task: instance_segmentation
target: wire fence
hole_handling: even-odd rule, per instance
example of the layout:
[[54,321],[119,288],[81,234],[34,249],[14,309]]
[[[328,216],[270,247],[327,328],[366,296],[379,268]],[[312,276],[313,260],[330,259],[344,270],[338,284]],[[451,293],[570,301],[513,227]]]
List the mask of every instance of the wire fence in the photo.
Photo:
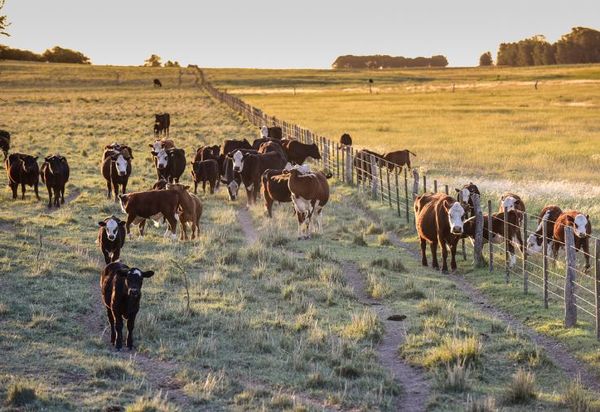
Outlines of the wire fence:
[[[484,254],[487,258],[489,271],[503,271],[507,283],[516,278],[523,284],[523,291],[526,295],[534,288],[541,296],[543,305],[547,309],[551,303],[563,305],[565,313],[565,326],[570,327],[576,325],[578,312],[589,318],[595,325],[596,336],[600,341],[600,238],[589,235],[582,239],[574,235],[573,225],[557,222],[520,212],[516,224],[494,210],[491,199],[487,199],[487,215],[483,216],[488,243]],[[203,86],[210,95],[224,103],[255,126],[281,127],[284,138],[297,140],[306,144],[316,144],[321,155],[320,166],[329,171],[340,181],[355,187],[372,198],[386,204],[397,213],[399,219],[409,225],[415,222],[413,203],[417,195],[430,191],[450,194],[450,186],[420,174],[418,170],[398,166],[373,152],[339,144],[310,130],[269,115],[236,97],[215,88],[210,82],[204,81]],[[555,241],[552,233],[546,233],[547,222],[564,227],[564,241]],[[463,239],[460,243],[460,253],[465,261],[470,252],[474,258],[478,251],[474,250],[470,242]],[[531,235],[542,242],[541,250],[528,250],[528,240]],[[583,266],[577,262],[577,255],[591,264]],[[494,220],[500,220],[502,231],[495,230]],[[554,252],[561,248],[566,251],[562,259]]]

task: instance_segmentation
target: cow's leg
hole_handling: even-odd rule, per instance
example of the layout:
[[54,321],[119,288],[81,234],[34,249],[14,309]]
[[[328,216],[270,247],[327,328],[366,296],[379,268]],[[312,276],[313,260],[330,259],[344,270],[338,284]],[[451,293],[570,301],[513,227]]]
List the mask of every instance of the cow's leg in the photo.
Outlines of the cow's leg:
[[128,181],[129,180],[125,180],[122,185],[122,193],[124,194],[126,193],[126,189]]
[[107,307],[107,315],[110,326],[111,337],[110,338],[111,344],[114,345],[116,336],[115,329],[115,321],[112,310],[111,309]]
[[58,186],[57,185],[54,189],[54,202],[56,207],[59,208],[60,208],[60,187]]
[[23,183],[21,184],[22,194],[22,200],[26,199],[25,198],[25,190],[26,192],[25,184]]
[[126,222],[126,233],[131,240],[132,236],[130,228],[131,224],[135,218],[136,217],[132,214],[128,214]]
[[38,201],[41,200],[40,195],[39,197],[38,183],[34,183],[33,187],[34,189],[34,191],[36,198]]
[[52,207],[52,187],[48,184],[45,186],[47,187],[48,195],[49,198],[47,207],[50,208]]
[[450,245],[451,259],[451,267],[452,271],[455,271],[457,269],[456,256],[457,247],[458,243],[458,238],[455,242],[454,240]]
[[274,202],[272,198],[268,195],[265,192],[264,200],[265,198],[265,207],[269,218],[272,218],[272,207]]
[[432,267],[435,269],[439,269],[439,265],[437,257],[437,248],[438,244],[437,240],[435,240],[430,244],[430,248],[432,257]]
[[138,224],[139,236],[142,237],[144,236],[145,229],[146,219],[144,219]]
[[209,192],[210,194],[214,194],[215,187],[215,183],[212,179],[210,182],[209,180]]
[[126,345],[129,350],[133,350],[133,331],[135,323],[135,318],[134,316],[130,316],[130,317],[127,321],[127,332]]
[[108,251],[104,249],[102,249],[102,252],[105,260],[105,264],[107,264],[111,263],[111,259]]
[[509,242],[508,245],[509,263],[509,267],[511,268],[515,266],[516,262],[515,250],[514,245],[512,242]]
[[[177,238],[176,233],[177,223],[176,212],[171,212],[173,213],[169,213],[165,214],[165,217],[168,222],[168,229],[167,234],[170,229],[171,232],[171,236],[172,240],[176,240]],[[182,228],[186,224],[182,223],[181,223]],[[185,231],[185,228],[181,229]]]
[[447,272],[448,270],[447,262],[448,252],[448,246],[444,239],[439,239],[441,251],[442,253],[442,272]]
[[13,199],[17,199],[18,185],[19,184],[13,183],[11,181],[10,186],[12,191],[13,197]]
[[116,334],[115,345],[116,349],[119,350],[122,348],[122,335],[123,323],[123,319],[120,313],[115,313],[113,310],[113,315],[115,319],[115,330]]
[[61,189],[60,187],[61,199],[61,203],[64,204],[65,202],[64,196],[65,190],[65,184],[62,184]]
[[205,194],[206,184],[206,180],[202,180],[202,186],[203,194]]
[[421,253],[422,259],[422,266],[426,266],[428,265],[426,255],[426,250],[427,242],[425,238],[420,238]]
[[517,230],[516,231],[514,238],[519,247],[520,252],[523,253],[524,250],[523,245],[523,241],[521,233],[520,226],[513,229]]
[[196,181],[194,181],[194,194],[198,194],[197,193],[198,182]]
[[585,271],[588,271],[590,268],[590,264],[589,245],[589,239],[584,239],[581,243],[581,247],[583,250],[586,263],[585,267]]
[[111,199],[112,195],[112,183],[110,179],[108,180],[107,181],[107,199]]
[[119,260],[120,256],[120,252],[121,250],[122,249],[118,248],[113,251],[111,259],[111,262],[115,262]]
[[556,261],[558,257],[558,253],[560,248],[560,243],[557,241],[553,241],[552,244],[552,250],[553,264],[556,265]]

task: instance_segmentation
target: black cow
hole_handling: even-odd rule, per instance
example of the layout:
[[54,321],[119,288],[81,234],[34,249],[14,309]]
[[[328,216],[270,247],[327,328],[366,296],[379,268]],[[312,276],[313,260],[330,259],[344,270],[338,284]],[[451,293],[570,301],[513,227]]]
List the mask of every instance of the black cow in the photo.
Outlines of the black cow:
[[275,139],[282,139],[283,135],[281,127],[271,127],[263,126],[260,129],[262,138],[267,138],[269,137]]
[[99,227],[98,236],[98,242],[106,264],[113,262],[118,261],[120,256],[120,252],[125,242],[126,234],[125,226],[126,222],[119,219],[114,215],[99,222],[98,223]]
[[129,350],[133,349],[133,332],[136,316],[139,310],[141,297],[141,290],[144,278],[148,278],[154,275],[153,271],[143,271],[137,268],[131,268],[120,262],[114,262],[109,264],[102,270],[100,283],[101,289],[102,299],[107,311],[107,314],[111,329],[111,342],[118,351],[122,348],[122,338],[123,320],[127,320],[127,334],[126,345]]
[[156,77],[153,81],[154,87],[160,87],[158,88],[162,87],[162,85],[161,81],[157,78]]
[[283,144],[283,147],[287,155],[287,158],[291,163],[301,165],[309,157],[311,157],[316,160],[322,159],[317,145],[313,143],[314,144],[305,144],[295,140],[291,140]]
[[194,194],[197,194],[197,187],[200,182],[202,182],[202,188],[204,194],[205,192],[206,181],[209,182],[210,194],[214,194],[214,189],[218,187],[219,181],[219,166],[217,160],[213,159],[207,159],[209,160],[191,162],[192,164],[192,175],[194,182]]
[[227,155],[235,150],[242,149],[252,149],[252,145],[246,139],[240,140],[226,139],[223,144],[223,153],[221,154]]
[[21,185],[22,191],[22,199],[25,199],[25,186],[27,185],[33,187],[37,200],[40,200],[38,191],[39,181],[39,168],[36,157],[30,155],[17,153],[14,153],[9,155],[5,162],[5,166],[7,171],[9,185],[12,191],[13,199],[17,199],[17,190],[19,185]]
[[179,148],[176,148],[167,150],[163,149],[157,152],[152,152],[155,158],[157,174],[159,179],[163,178],[170,183],[174,182],[178,183],[180,178],[184,171],[186,166],[185,151]]
[[122,153],[111,153],[103,161],[101,171],[107,183],[107,198],[110,199],[114,190],[114,196],[116,202],[119,191],[119,184],[122,188],[122,193],[126,192],[127,183],[132,170],[131,164],[131,160],[126,158]]
[[236,151],[231,156],[233,160],[233,171],[239,173],[246,189],[248,205],[255,203],[257,199],[260,189],[261,177],[265,170],[270,169],[283,169],[287,162],[278,152],[272,152],[263,154],[243,153],[240,151]]
[[340,138],[340,142],[341,146],[352,146],[352,140],[351,136],[347,133],[344,133]]
[[170,121],[170,117],[169,113],[164,113],[160,114],[155,114],[155,118],[154,129],[155,137],[162,133],[167,136],[169,135]]
[[10,149],[10,134],[9,132],[4,130],[0,130],[0,149],[4,154],[4,161],[7,158],[9,149]]
[[69,179],[70,170],[66,157],[57,154],[55,155],[46,157],[44,162],[42,165],[40,174],[43,183],[45,183],[49,196],[48,207],[52,207],[52,193],[54,193],[54,206],[58,207],[65,202],[64,197],[65,186]]

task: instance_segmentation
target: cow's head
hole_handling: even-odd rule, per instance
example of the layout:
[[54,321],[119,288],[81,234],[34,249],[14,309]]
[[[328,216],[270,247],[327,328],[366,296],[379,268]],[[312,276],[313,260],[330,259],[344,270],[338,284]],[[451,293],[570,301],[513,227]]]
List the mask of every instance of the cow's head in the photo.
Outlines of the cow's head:
[[122,221],[114,216],[112,216],[102,221],[98,222],[98,224],[105,232],[107,237],[110,241],[114,241],[117,238],[120,227],[124,227],[126,222]]
[[313,143],[314,144],[309,145],[309,150],[308,152],[309,156],[316,160],[322,159],[317,145]]
[[156,158],[156,167],[161,170],[166,168],[168,163],[168,154],[164,149],[160,149],[158,152],[154,151],[152,153]]
[[461,206],[459,202],[454,202],[452,204],[449,200],[444,200],[443,207],[447,215],[450,227],[451,234],[459,235],[463,233],[464,220],[464,216],[465,212],[463,207]]
[[245,156],[240,150],[236,150],[238,151],[235,151],[231,158],[232,158],[233,164],[233,171],[239,173],[241,173],[243,169],[244,162]]
[[155,152],[161,151],[160,150],[163,148],[162,143],[160,140],[156,140],[153,144],[149,144],[149,146],[150,148],[151,146],[153,154]]
[[129,268],[125,267],[117,271],[117,275],[125,280],[125,290],[128,298],[133,300],[137,300],[141,298],[141,290],[143,283],[143,279],[151,277],[154,275],[154,271],[148,271],[144,272],[137,268]]
[[267,138],[268,136],[268,127],[263,125],[260,129],[261,133],[261,135],[263,138]]
[[460,203],[463,208],[467,209],[469,206],[469,201],[471,193],[469,189],[466,187],[460,188],[462,189],[454,188],[457,193],[457,199]]
[[119,203],[123,212],[126,213],[127,213],[126,209],[129,197],[129,195],[127,194],[120,194],[119,196],[118,194]]
[[153,190],[163,190],[165,189],[168,182],[164,179],[162,178],[160,179],[154,183],[153,188]]
[[34,156],[26,155],[21,157],[21,165],[23,172],[28,173],[34,172],[36,171],[38,167],[37,162],[38,156]]
[[517,206],[521,203],[520,202],[519,200],[512,196],[506,196],[502,201],[502,205],[503,209],[507,212],[509,212],[512,210],[516,210]]
[[127,170],[128,162],[122,154],[118,154],[118,155],[112,157],[112,160],[115,164],[116,169],[119,176],[126,176],[127,174]]
[[49,171],[53,174],[57,173],[60,168],[61,164],[65,161],[65,158],[61,156],[57,155],[52,155],[54,156],[49,156],[44,159],[48,166]]
[[573,227],[575,236],[581,238],[585,238],[588,234],[589,215],[577,214],[573,219]]

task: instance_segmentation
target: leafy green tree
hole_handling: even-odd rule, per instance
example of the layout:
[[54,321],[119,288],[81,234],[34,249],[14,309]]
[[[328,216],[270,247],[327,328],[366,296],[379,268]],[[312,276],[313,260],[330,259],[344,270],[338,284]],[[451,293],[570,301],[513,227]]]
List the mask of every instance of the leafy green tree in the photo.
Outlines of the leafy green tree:
[[54,63],[66,63],[87,64],[91,63],[89,58],[82,53],[74,50],[64,48],[57,46],[51,49],[47,49],[42,55],[43,60]]
[[[10,36],[6,30],[9,24],[6,15],[2,15],[0,14],[0,35],[9,36]],[[3,8],[5,3],[5,0],[0,0],[0,12]]]
[[161,62],[161,57],[155,54],[152,54],[149,58],[145,60],[144,65],[144,66],[149,67],[161,67],[162,63]]
[[489,51],[482,54],[479,59],[479,66],[491,66],[493,63],[491,52],[490,53]]

